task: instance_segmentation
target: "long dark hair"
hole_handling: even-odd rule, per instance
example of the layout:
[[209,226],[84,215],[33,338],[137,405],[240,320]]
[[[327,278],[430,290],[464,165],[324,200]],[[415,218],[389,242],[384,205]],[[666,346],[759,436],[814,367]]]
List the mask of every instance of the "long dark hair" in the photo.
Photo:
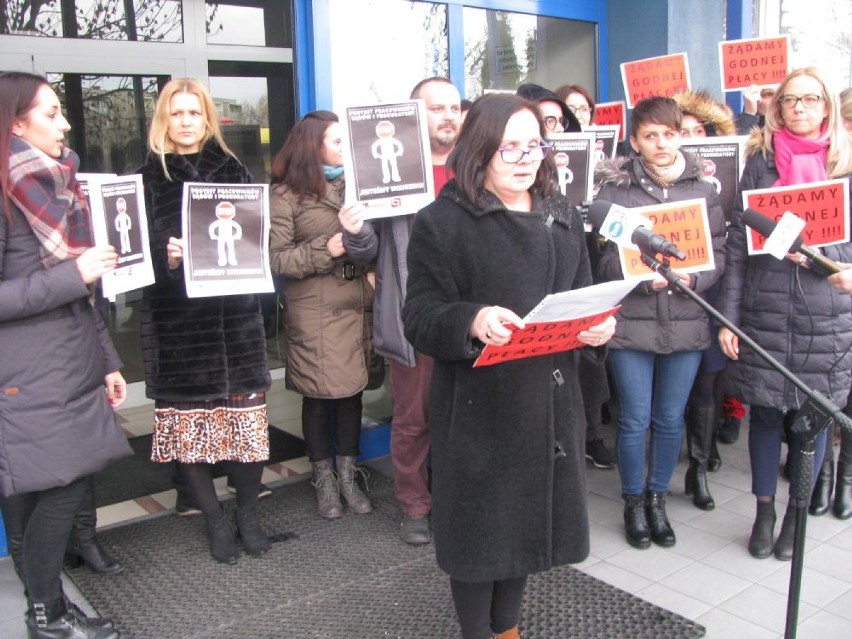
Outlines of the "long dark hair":
[[[546,130],[535,104],[516,95],[492,93],[477,99],[469,110],[455,147],[447,159],[447,168],[453,174],[457,184],[475,207],[482,208],[486,205],[484,183],[486,169],[499,148],[508,121],[514,114],[524,110],[530,111],[536,118],[542,139],[546,138]],[[550,196],[557,192],[556,170],[549,155],[543,160],[530,191],[539,195]]]
[[272,185],[283,184],[298,196],[299,202],[308,196],[319,199],[326,194],[327,182],[323,169],[322,153],[324,133],[332,123],[338,122],[338,117],[332,112],[319,110],[309,113],[291,129],[272,163],[271,176]]
[[7,219],[11,220],[12,215],[9,198],[9,159],[13,124],[16,119],[23,119],[35,105],[37,94],[41,87],[48,84],[44,77],[24,72],[2,72],[0,76],[0,191],[2,191],[2,202]]

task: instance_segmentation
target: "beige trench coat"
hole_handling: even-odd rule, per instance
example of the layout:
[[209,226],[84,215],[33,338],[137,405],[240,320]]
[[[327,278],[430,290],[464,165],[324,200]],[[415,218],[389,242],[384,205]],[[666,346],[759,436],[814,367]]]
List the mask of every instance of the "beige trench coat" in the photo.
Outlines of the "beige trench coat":
[[272,271],[282,276],[287,350],[285,384],[290,389],[312,398],[328,399],[350,397],[365,389],[368,380],[367,361],[370,348],[370,328],[365,321],[365,311],[372,308],[373,289],[366,276],[367,269],[346,264],[346,255],[333,259],[327,249],[328,238],[343,230],[337,216],[343,202],[344,180],[342,176],[330,183],[326,195],[318,201],[308,197],[302,202],[283,185],[273,185],[270,195],[271,228],[270,233],[270,258]]

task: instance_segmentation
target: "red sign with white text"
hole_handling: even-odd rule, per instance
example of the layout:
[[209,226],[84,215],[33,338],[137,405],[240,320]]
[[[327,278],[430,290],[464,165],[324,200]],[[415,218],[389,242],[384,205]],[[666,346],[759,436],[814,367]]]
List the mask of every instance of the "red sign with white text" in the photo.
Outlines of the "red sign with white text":
[[719,42],[720,70],[723,91],[736,91],[753,85],[762,86],[775,86],[785,78],[789,71],[789,39],[787,35],[779,37],[725,41]]
[[686,52],[669,55],[629,62],[620,64],[624,89],[628,108],[633,108],[639,100],[650,97],[659,96],[669,97],[679,92],[690,90],[690,78]]
[[513,325],[508,326],[513,332],[509,343],[503,346],[487,345],[474,363],[473,367],[482,367],[519,359],[566,351],[588,346],[577,338],[578,333],[600,324],[619,310],[620,306],[615,307],[590,316],[547,322],[527,322],[523,329],[519,329]]
[[625,133],[626,109],[624,100],[611,102],[598,103],[595,107],[595,114],[593,124],[598,125],[619,125],[619,141],[625,140]]
[[[850,241],[848,183],[848,177],[810,184],[743,191],[743,203],[745,208],[751,208],[777,222],[783,215],[788,210],[806,222],[801,234],[804,244],[813,247],[826,246]],[[749,254],[757,254],[766,253],[764,246],[766,239],[755,230],[749,229],[747,237]]]

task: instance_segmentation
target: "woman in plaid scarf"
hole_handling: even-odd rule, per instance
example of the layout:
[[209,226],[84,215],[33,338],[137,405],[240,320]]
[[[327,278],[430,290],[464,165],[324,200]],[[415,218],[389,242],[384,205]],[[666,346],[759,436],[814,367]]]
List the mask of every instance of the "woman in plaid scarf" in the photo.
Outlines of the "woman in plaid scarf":
[[24,73],[0,73],[0,353],[0,494],[0,505],[6,513],[13,514],[23,542],[15,561],[26,588],[28,603],[26,622],[30,638],[80,637],[107,639],[119,637],[109,620],[84,617],[63,595],[60,578],[64,551],[85,492],[88,476],[131,452],[117,421],[112,410],[125,399],[126,385],[119,371],[121,364],[102,319],[90,303],[90,286],[117,263],[114,247],[92,247],[91,220],[76,178],[79,157],[63,144],[69,126],[61,111],[58,97],[42,77]]

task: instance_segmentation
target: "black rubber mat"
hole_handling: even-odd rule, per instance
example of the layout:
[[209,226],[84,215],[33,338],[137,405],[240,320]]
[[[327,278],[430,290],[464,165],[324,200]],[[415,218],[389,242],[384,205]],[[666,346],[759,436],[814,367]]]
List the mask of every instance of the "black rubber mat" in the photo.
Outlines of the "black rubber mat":
[[[201,518],[180,518],[171,514],[102,532],[100,541],[126,565],[125,574],[101,577],[82,567],[68,573],[100,614],[113,618],[123,637],[139,639],[203,638],[216,639],[387,638],[454,638],[459,636],[447,576],[436,567],[432,545],[412,548],[398,540],[398,516],[390,481],[380,476],[371,479],[374,513],[360,516],[349,513],[335,521],[322,520],[315,512],[312,486],[306,481],[280,487],[260,503],[263,525],[276,541],[268,555],[258,558],[243,555],[236,566],[219,565],[210,557]],[[705,636],[703,627],[567,566],[531,577],[526,594],[521,629],[525,639],[638,637],[679,639]]]
[[[173,465],[169,463],[155,463],[150,461],[152,435],[144,435],[128,439],[134,454],[115,463],[95,475],[95,485],[96,505],[100,507],[165,491],[174,488],[172,483]],[[272,426],[269,430],[270,442],[270,463],[280,462],[303,456],[305,449],[303,440]],[[220,466],[214,466],[214,477],[224,476],[225,472]]]

